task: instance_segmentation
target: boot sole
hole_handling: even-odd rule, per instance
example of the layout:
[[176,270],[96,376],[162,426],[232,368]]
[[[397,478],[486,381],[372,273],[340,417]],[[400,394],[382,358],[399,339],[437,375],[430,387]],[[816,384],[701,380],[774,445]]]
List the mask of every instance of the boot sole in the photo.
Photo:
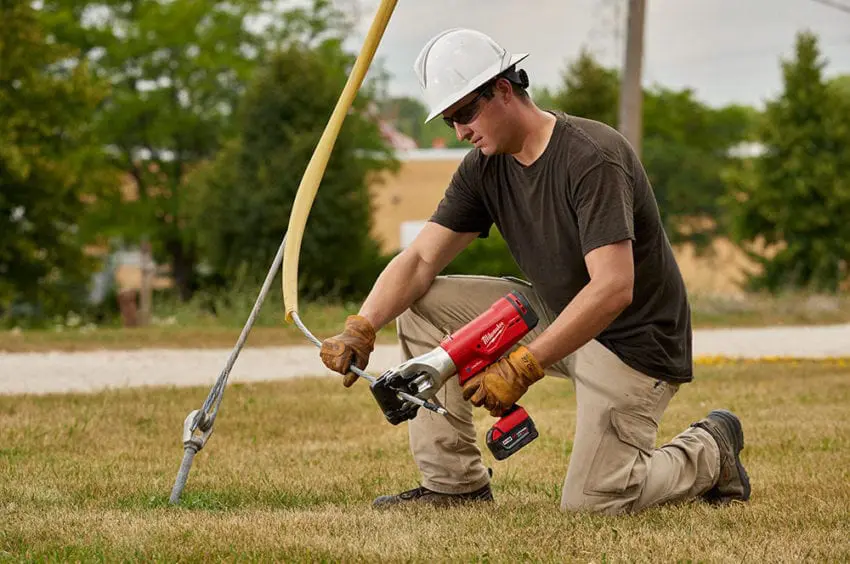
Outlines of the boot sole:
[[723,421],[730,426],[733,431],[736,443],[734,446],[734,452],[736,467],[744,489],[742,501],[748,501],[751,493],[751,487],[749,477],[740,460],[739,454],[745,446],[742,426],[738,417],[728,410],[714,410],[709,413],[709,417],[713,416]]

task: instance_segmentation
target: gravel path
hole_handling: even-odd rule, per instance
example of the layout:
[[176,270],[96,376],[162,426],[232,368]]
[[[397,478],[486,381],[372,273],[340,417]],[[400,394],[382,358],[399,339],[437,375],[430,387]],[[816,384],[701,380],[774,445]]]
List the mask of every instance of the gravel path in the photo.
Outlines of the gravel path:
[[[0,353],[0,394],[88,392],[109,388],[155,385],[175,385],[179,386],[210,385],[216,380],[229,354],[229,349],[189,350],[160,350],[33,353]],[[767,356],[787,356],[816,358],[850,356],[850,324],[831,326],[696,330],[694,336],[694,356],[718,355],[747,358]],[[331,374],[319,361],[317,348],[311,345],[285,347],[249,349],[243,350],[230,376],[230,382],[284,379],[300,376],[326,376]],[[371,357],[369,371],[377,374],[399,362],[399,351],[396,345],[379,345]]]

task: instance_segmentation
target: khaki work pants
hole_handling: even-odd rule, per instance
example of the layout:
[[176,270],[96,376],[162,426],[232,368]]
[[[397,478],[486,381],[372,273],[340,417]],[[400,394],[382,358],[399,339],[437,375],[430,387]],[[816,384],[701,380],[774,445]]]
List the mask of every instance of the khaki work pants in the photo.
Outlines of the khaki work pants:
[[[658,504],[690,499],[712,488],[719,474],[719,453],[716,443],[704,429],[691,427],[660,448],[654,448],[659,420],[679,386],[646,376],[630,367],[597,341],[593,340],[571,355],[547,369],[547,375],[570,378],[576,387],[577,417],[574,442],[562,493],[561,510],[580,510],[612,514],[634,512]],[[540,318],[537,327],[521,342],[526,345],[554,321],[554,316],[529,284],[517,280],[479,276],[441,276],[436,279],[427,293],[397,319],[397,325],[404,361],[435,348],[442,338],[476,317],[501,297],[514,289],[527,297]],[[445,417],[420,408],[416,418],[409,422],[410,445],[416,463],[421,473],[423,486],[440,493],[464,493],[478,490],[490,481],[482,460],[472,419],[472,405],[464,400],[457,378],[451,378],[437,396],[449,413]]]

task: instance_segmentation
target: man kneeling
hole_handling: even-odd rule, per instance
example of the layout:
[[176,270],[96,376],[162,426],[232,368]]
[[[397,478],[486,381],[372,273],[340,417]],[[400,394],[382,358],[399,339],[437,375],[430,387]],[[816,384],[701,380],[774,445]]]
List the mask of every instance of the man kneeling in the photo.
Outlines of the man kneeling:
[[[379,277],[357,315],[348,318],[342,333],[323,342],[321,357],[326,366],[345,375],[344,384],[349,387],[356,379],[349,366],[366,367],[378,329],[395,320],[405,360],[435,348],[443,337],[466,324],[512,289],[527,297],[541,320],[515,350],[460,387],[456,378],[450,379],[437,396],[450,415],[444,417],[422,409],[409,424],[411,450],[422,475],[420,487],[375,499],[376,508],[412,503],[443,505],[492,500],[489,474],[481,458],[472,421],[472,405],[485,407],[496,417],[546,374],[573,380],[577,404],[576,430],[561,501],[562,509],[618,514],[698,497],[717,503],[749,499],[751,484],[738,456],[744,445],[740,420],[727,410],[714,410],[665,445],[654,449],[659,420],[680,385],[693,380],[690,310],[684,283],[662,224],[652,187],[636,154],[620,133],[603,123],[538,108],[528,95],[528,75],[515,66],[528,55],[513,55],[488,36],[470,29],[451,29],[435,36],[423,49],[414,65],[433,119],[439,115],[460,140],[470,141],[474,147],[459,165],[436,211],[410,246],[396,256]],[[494,223],[529,281],[481,276],[437,276],[476,237],[486,237]]]

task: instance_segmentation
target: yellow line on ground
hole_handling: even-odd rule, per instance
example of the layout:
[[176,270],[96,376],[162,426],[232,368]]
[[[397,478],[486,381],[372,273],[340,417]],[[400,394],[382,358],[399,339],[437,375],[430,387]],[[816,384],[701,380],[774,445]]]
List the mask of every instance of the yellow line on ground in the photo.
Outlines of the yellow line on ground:
[[751,358],[726,356],[720,355],[705,355],[696,357],[693,364],[701,366],[712,366],[728,364],[743,364],[774,363],[789,364],[793,365],[805,363],[827,365],[832,365],[842,367],[846,367],[850,366],[850,357],[845,356],[835,357],[812,358],[788,356],[766,356]]

